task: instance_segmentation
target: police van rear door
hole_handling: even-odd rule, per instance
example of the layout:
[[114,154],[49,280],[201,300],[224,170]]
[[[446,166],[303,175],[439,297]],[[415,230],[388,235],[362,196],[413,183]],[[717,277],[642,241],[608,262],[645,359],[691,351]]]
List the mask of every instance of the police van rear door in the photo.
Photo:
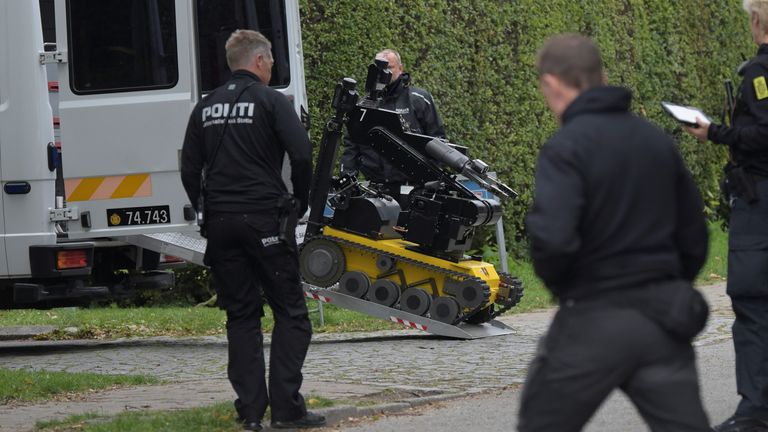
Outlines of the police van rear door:
[[224,44],[233,31],[240,29],[249,29],[259,31],[272,42],[275,63],[270,86],[285,94],[293,102],[298,114],[306,119],[307,115],[307,100],[305,86],[298,0],[195,0],[197,21],[200,74],[199,90],[204,95],[226,82],[230,75],[226,62]]
[[[21,0],[0,0],[0,279],[11,277],[28,277],[30,273],[29,247],[33,245],[51,245],[57,241],[49,216],[48,209],[54,206],[55,175],[48,165],[49,145],[54,141],[52,116],[48,101],[46,73],[39,56],[43,48],[43,41],[40,20],[41,13],[37,1]],[[4,289],[7,283],[0,283],[0,304],[5,300]]]
[[183,208],[188,202],[179,178],[179,153],[189,113],[197,97],[195,87],[197,69],[193,60],[193,12],[190,0],[55,0],[57,50],[62,54],[63,62],[59,65],[60,133],[67,205],[79,209],[79,218],[67,224],[70,238],[105,237],[193,229],[193,224]]

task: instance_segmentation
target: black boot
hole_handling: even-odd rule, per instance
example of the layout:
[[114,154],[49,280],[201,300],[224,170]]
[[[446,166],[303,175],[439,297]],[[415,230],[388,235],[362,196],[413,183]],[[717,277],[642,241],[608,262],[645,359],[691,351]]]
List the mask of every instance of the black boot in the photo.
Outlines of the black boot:
[[238,416],[236,420],[239,423],[243,426],[243,430],[252,431],[262,431],[263,427],[260,420],[254,421],[248,420]]
[[247,422],[243,422],[243,430],[252,431],[262,431],[263,428],[261,422],[255,421],[257,422],[251,422],[245,421]]
[[768,422],[759,419],[747,417],[740,417],[735,415],[718,425],[713,427],[713,432],[768,432]]

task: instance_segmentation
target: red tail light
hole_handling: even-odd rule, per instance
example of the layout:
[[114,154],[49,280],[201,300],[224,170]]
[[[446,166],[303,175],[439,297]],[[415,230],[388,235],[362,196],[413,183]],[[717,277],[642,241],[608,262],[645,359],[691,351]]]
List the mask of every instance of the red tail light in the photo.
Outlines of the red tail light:
[[73,249],[71,250],[62,250],[57,252],[57,269],[61,270],[66,269],[83,268],[88,266],[87,257],[87,250],[81,249]]
[[173,263],[180,263],[184,261],[184,260],[178,257],[170,255],[163,254],[162,256],[161,254],[161,262],[164,263],[168,264]]

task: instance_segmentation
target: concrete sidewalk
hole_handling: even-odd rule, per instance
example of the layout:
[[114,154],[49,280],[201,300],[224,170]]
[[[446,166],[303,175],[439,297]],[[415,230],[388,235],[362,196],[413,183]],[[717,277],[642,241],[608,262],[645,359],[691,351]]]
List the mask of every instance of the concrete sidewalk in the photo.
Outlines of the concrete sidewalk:
[[[0,405],[0,431],[33,431],[36,422],[62,419],[73,414],[92,413],[115,415],[128,411],[146,410],[157,411],[189,409],[211,405],[221,402],[233,401],[236,397],[228,380],[220,378],[193,380],[153,386],[141,386],[93,392],[71,396],[71,400],[59,400],[36,403]],[[305,380],[301,392],[306,396],[316,396],[337,401],[338,406],[314,410],[324,414],[328,419],[329,425],[335,425],[347,419],[401,411],[426,404],[466,397],[479,392],[445,393],[437,389],[394,385],[386,383],[368,383],[364,384]]]
[[[221,402],[233,401],[236,397],[228,380],[219,376],[208,379],[192,379],[152,386],[141,386],[93,392],[70,396],[70,400],[59,400],[36,403],[15,403],[0,406],[0,431],[33,431],[35,422],[62,419],[70,415],[91,412],[107,415],[115,415],[125,411],[148,410],[157,411],[186,409],[206,406]],[[394,385],[386,383],[367,383],[315,381],[305,378],[302,388],[303,395],[317,396],[341,402],[343,406],[322,410],[335,424],[343,419],[402,409],[455,396],[445,395],[435,389]],[[154,347],[174,350],[191,347],[217,347],[226,352],[226,337],[216,337],[195,338],[155,338],[102,341],[94,340],[60,341],[0,341],[0,356],[23,356],[44,357],[52,353],[69,352],[76,353],[99,349],[135,347],[151,351]],[[391,331],[337,334],[318,334],[313,339],[313,344],[328,344],[349,342],[360,343],[422,334],[415,330],[397,330]],[[365,404],[366,408],[356,409],[355,404]],[[265,346],[269,348],[269,338],[265,337]],[[391,405],[395,401],[400,405]]]
[[[146,410],[159,411],[187,409],[206,406],[236,399],[228,379],[210,379],[202,381],[190,381],[154,386],[143,386],[97,392],[76,396],[67,401],[52,401],[36,404],[15,404],[0,406],[0,431],[33,431],[35,422],[61,419],[70,415],[92,412],[107,415],[114,415],[128,411]],[[338,401],[347,401],[345,405],[328,409],[322,409],[333,423],[337,423],[344,419],[369,415],[379,412],[391,412],[430,402],[443,400],[456,396],[452,395],[442,395],[430,396],[430,391],[414,388],[393,388],[383,385],[379,387],[347,383],[305,382],[301,391],[306,395],[315,395]],[[356,401],[360,402],[365,401],[369,405],[364,408],[357,408],[353,405]],[[397,400],[397,404],[388,401]]]

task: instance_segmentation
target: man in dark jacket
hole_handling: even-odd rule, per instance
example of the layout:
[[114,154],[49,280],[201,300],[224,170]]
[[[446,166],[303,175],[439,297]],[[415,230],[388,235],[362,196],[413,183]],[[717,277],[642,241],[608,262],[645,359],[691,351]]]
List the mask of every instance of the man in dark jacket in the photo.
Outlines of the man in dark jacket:
[[[377,54],[375,58],[386,60],[391,74],[391,80],[384,92],[380,107],[400,113],[405,119],[407,129],[411,132],[436,137],[445,138],[444,126],[435,106],[434,100],[429,92],[417,87],[411,86],[409,74],[405,72],[399,53],[391,49],[385,49]],[[361,172],[370,182],[382,185],[382,191],[396,198],[400,199],[401,187],[409,182],[409,177],[396,168],[366,143],[353,142],[345,138],[345,148],[341,158],[341,171],[345,173],[353,173]]]
[[744,5],[750,17],[753,40],[758,47],[757,54],[738,71],[742,78],[737,94],[730,126],[711,124],[699,119],[697,128],[686,128],[690,133],[702,141],[708,141],[729,146],[731,160],[725,168],[727,180],[725,194],[730,206],[727,293],[731,298],[736,318],[732,328],[736,359],[736,380],[738,393],[742,398],[733,416],[714,428],[718,432],[768,432],[768,84],[768,1],[746,0]]
[[[700,195],[673,141],[665,133],[629,112],[632,94],[624,88],[606,86],[599,49],[590,39],[577,35],[563,35],[549,40],[539,53],[538,68],[542,93],[562,128],[542,146],[536,170],[534,203],[526,221],[535,271],[559,301],[560,307],[530,369],[522,396],[519,431],[579,431],[607,396],[617,387],[627,394],[653,431],[709,431],[701,402],[691,340],[706,321],[706,304],[690,284],[704,263],[707,250],[707,232]],[[673,303],[681,306],[681,310],[670,310]],[[670,324],[668,319],[681,319]]]
[[[233,33],[226,44],[227,63],[233,72],[230,80],[198,103],[191,114],[182,150],[182,182],[192,204],[197,205],[200,194],[204,192],[208,244],[204,260],[211,268],[220,307],[226,310],[229,348],[228,376],[238,397],[234,405],[246,430],[261,430],[261,421],[267,407],[271,405],[272,427],[283,428],[323,426],[326,422],[323,417],[306,411],[305,402],[299,391],[302,383],[301,371],[311,337],[311,326],[298,272],[298,263],[293,229],[279,235],[280,207],[289,212],[291,208],[280,203],[291,202],[280,173],[285,152],[290,157],[294,197],[299,202],[293,210],[303,214],[307,208],[311,169],[311,143],[291,104],[285,96],[268,86],[273,64],[270,42],[257,31],[239,30]],[[266,382],[261,323],[264,296],[273,312],[275,324],[271,343],[269,386]],[[201,173],[205,167],[206,191],[201,191]]]

